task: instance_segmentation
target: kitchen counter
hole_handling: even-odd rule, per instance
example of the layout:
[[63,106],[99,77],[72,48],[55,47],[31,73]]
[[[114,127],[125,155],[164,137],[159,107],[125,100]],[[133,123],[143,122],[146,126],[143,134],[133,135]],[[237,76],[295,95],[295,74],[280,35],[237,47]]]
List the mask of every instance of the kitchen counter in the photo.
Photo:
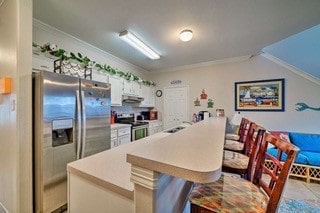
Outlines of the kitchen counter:
[[166,137],[148,144],[138,149],[130,151],[127,156],[127,161],[133,165],[178,177],[194,182],[200,182],[202,183],[215,181],[220,177],[223,154],[224,139],[225,131],[225,126],[226,120],[224,116],[219,118],[212,118],[195,124],[187,128],[181,130],[173,134],[169,137]]
[[[127,144],[108,150],[102,152],[76,161],[68,164],[67,171],[75,174],[80,176],[101,186],[118,193],[121,195],[133,200],[133,196],[134,184],[130,181],[131,165],[126,162],[126,157],[127,153],[128,153],[141,148],[148,143],[153,142],[162,138],[170,135],[170,133],[159,133]],[[121,125],[128,125],[126,124],[116,124],[118,128]]]
[[124,124],[117,123],[109,125],[111,126],[111,130],[113,130],[125,127],[131,127],[131,124]]
[[[136,203],[139,200],[144,203],[156,203],[154,200],[149,202],[148,200],[139,199],[139,187],[137,184],[144,175],[149,175],[160,178],[151,179],[148,178],[141,180],[142,186],[144,181],[159,181],[152,190],[158,190],[167,193],[162,199],[172,196],[172,193],[177,193],[176,187],[180,190],[179,193],[184,194],[183,201],[174,201],[174,203],[180,203],[180,208],[184,204],[186,195],[191,186],[188,181],[197,182],[208,182],[216,180],[220,177],[223,153],[224,136],[226,120],[225,118],[213,118],[195,124],[178,132],[173,134],[162,132],[150,136],[88,157],[68,164],[67,168],[68,174],[69,200],[70,208],[75,211],[85,212],[85,208],[83,205],[85,199],[81,200],[78,196],[89,197],[89,190],[83,186],[87,183],[93,184],[96,190],[106,190],[109,195],[103,199],[108,208],[115,209],[119,212],[133,212],[133,208],[138,212],[153,212],[149,208]],[[126,209],[121,211],[116,204],[125,202]],[[94,207],[98,211],[99,204],[93,203],[90,208]],[[76,208],[76,202],[82,205],[82,209]],[[171,188],[171,191],[167,189],[160,190],[161,187]],[[79,178],[81,178],[79,185],[75,185]],[[112,200],[107,204],[106,198]],[[95,190],[92,195],[98,194]],[[158,198],[162,202],[168,202]],[[176,198],[181,196],[176,194]]]

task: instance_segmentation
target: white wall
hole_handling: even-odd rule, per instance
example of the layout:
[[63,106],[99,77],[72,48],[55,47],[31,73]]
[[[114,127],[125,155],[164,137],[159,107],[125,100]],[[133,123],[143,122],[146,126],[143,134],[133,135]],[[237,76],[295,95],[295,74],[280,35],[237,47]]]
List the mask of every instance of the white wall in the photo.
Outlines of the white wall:
[[142,78],[143,79],[148,80],[149,72],[143,69],[114,56],[93,46],[53,27],[34,19],[33,22],[33,41],[37,43],[38,45],[42,45],[48,43],[54,43],[58,45],[58,48],[61,48],[69,52],[80,53],[84,56],[86,56],[102,65],[106,64],[112,67],[125,72],[130,72]]
[[8,95],[0,95],[0,191],[0,203],[10,212],[32,212],[32,178],[31,173],[32,169],[31,162],[31,84],[31,76],[30,72],[31,68],[32,7],[32,0],[12,0],[10,1],[5,1],[0,8],[0,77],[11,77],[13,82],[12,93]]
[[[173,86],[169,83],[173,80],[181,80],[183,85],[189,85],[190,103],[189,102],[190,116],[190,121],[193,113],[202,110],[207,110],[214,114],[216,108],[224,108],[227,116],[231,119],[234,113],[234,83],[239,81],[262,80],[266,79],[285,78],[285,112],[240,112],[246,117],[255,121],[270,130],[283,130],[304,132],[313,133],[320,133],[320,111],[315,111],[307,110],[300,112],[295,111],[295,104],[298,102],[304,102],[311,106],[320,107],[320,86],[312,82],[269,60],[262,56],[257,56],[245,61],[213,65],[168,72],[153,73],[151,79],[157,83],[157,89],[164,89],[164,87]],[[200,95],[203,88],[208,95],[208,98],[212,98],[214,102],[214,109],[208,109],[205,102],[201,102],[202,107],[194,107],[193,101]],[[163,96],[160,98],[156,98],[156,105],[158,110],[163,112]]]

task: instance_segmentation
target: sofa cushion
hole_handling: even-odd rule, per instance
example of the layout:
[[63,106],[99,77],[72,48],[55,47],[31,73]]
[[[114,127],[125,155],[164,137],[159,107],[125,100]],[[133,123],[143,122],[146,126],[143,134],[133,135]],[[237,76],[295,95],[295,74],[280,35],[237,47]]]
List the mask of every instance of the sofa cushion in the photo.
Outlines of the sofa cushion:
[[[309,164],[308,158],[303,154],[302,155],[300,151],[296,157],[294,162],[300,164]],[[277,149],[275,148],[270,148],[266,151],[271,155],[276,157],[277,155]],[[285,161],[287,157],[288,156],[284,153],[283,152],[281,159],[281,161]]]
[[308,161],[308,165],[316,166],[320,166],[320,153],[315,152],[301,151],[299,155],[303,155],[303,156],[307,157]]
[[300,148],[300,151],[307,151],[316,152],[320,152],[320,134],[314,134],[300,133],[290,132],[289,134],[291,143],[292,143]]
[[281,139],[288,142],[292,142],[290,141],[289,132],[279,131],[271,131],[271,133],[272,135]]

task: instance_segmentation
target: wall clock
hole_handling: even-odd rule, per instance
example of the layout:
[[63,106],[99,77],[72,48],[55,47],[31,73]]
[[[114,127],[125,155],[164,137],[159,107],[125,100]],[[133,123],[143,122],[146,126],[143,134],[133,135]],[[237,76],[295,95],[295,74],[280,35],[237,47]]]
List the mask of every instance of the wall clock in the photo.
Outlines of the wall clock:
[[157,90],[156,92],[156,96],[159,97],[163,96],[162,95],[162,91],[161,90]]

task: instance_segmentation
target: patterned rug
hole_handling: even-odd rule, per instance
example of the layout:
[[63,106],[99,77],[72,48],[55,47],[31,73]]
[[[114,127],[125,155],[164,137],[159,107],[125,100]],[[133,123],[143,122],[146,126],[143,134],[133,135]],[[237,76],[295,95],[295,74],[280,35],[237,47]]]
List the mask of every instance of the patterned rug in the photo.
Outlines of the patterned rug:
[[278,209],[278,213],[319,213],[320,211],[320,200],[297,200],[287,199],[283,199]]

